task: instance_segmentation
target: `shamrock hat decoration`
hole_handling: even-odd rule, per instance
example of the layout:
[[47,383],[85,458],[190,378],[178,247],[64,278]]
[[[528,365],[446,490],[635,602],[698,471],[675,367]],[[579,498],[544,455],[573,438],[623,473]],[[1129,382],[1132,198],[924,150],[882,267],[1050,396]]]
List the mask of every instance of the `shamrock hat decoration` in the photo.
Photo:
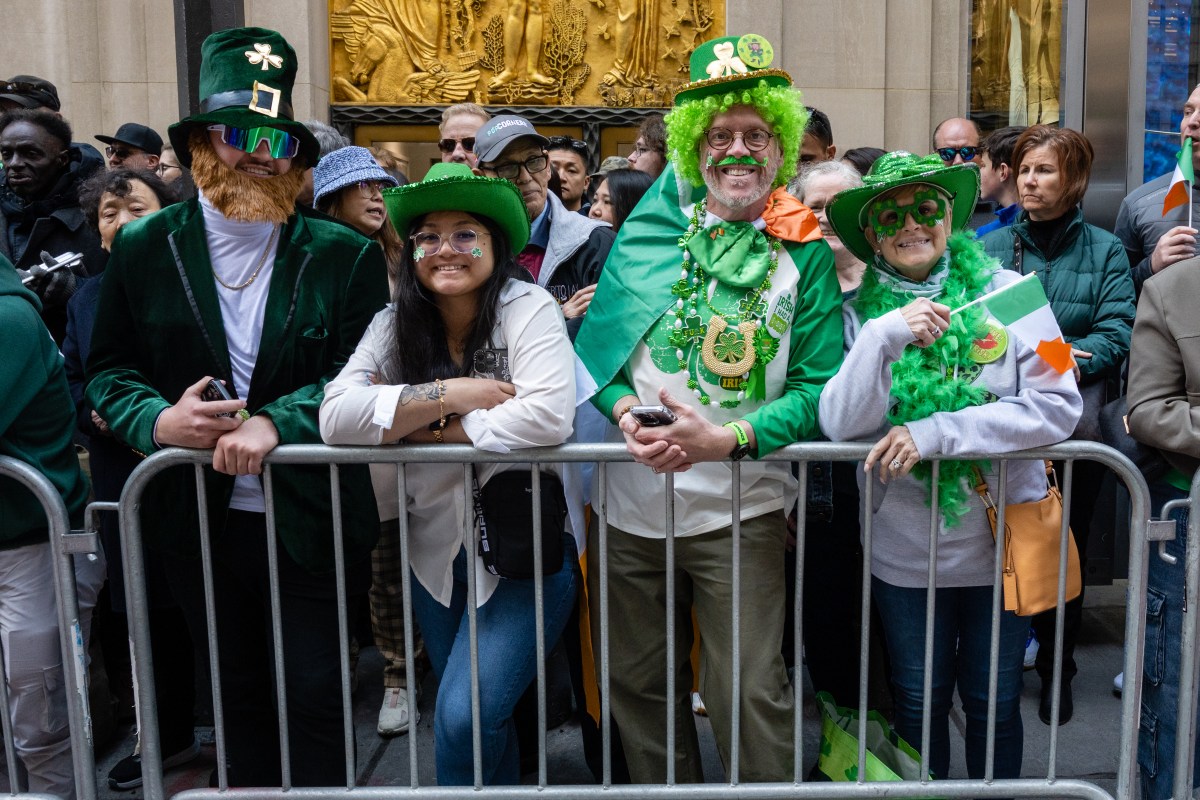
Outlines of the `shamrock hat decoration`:
[[243,27],[217,31],[206,38],[201,49],[202,59],[199,78],[199,112],[169,127],[169,137],[181,162],[187,167],[192,163],[187,141],[193,130],[217,123],[239,128],[272,127],[286,132],[300,139],[300,154],[311,168],[319,159],[319,146],[314,136],[304,125],[294,119],[292,96],[298,65],[295,51],[282,35],[273,30],[255,27]]
[[723,37],[711,40],[697,46],[690,56],[690,81],[676,93],[674,101],[676,106],[711,95],[725,93],[755,86],[761,81],[766,81],[770,86],[792,86],[792,78],[786,71],[769,67],[774,59],[774,49],[764,36],[751,33],[738,37]]

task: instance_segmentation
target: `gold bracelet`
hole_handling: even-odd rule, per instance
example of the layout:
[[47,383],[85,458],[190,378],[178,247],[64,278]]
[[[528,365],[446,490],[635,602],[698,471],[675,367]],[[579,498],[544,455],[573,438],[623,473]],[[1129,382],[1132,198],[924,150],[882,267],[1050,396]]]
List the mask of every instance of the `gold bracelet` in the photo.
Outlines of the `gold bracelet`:
[[616,416],[616,424],[620,425],[620,421],[623,416],[631,411],[637,404],[636,403],[632,403],[625,406]]
[[440,431],[444,430],[447,424],[444,406],[445,387],[442,379],[435,379],[435,384],[438,392],[439,412],[439,435],[435,436],[435,440],[440,443],[443,441],[440,435]]

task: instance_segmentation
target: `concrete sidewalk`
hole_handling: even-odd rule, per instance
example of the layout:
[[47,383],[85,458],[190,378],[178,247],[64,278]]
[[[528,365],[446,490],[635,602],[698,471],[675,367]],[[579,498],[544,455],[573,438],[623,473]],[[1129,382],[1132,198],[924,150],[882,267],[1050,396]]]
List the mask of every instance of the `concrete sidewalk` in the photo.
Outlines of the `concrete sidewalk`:
[[[1121,702],[1112,695],[1112,678],[1121,671],[1125,602],[1125,582],[1110,586],[1088,586],[1082,635],[1076,651],[1079,673],[1073,683],[1075,706],[1074,718],[1059,730],[1057,775],[1062,778],[1077,778],[1093,782],[1111,793],[1116,790]],[[432,785],[435,776],[432,722],[436,686],[432,677],[427,678],[420,702],[421,721],[413,734],[390,739],[379,738],[375,728],[382,691],[382,660],[374,648],[364,648],[358,668],[359,688],[353,699],[359,785],[410,786],[410,743],[415,742],[420,785]],[[547,766],[549,783],[570,785],[591,784],[594,780],[584,761],[578,724],[573,722],[547,733]],[[1026,675],[1022,703],[1025,737],[1023,774],[1027,777],[1046,776],[1050,729],[1037,718],[1040,681],[1031,670]],[[198,729],[203,745],[200,759],[168,772],[165,782],[168,796],[187,789],[207,787],[215,762],[212,728]],[[110,767],[133,750],[133,732],[96,757],[100,798],[140,798],[141,790],[115,791],[108,788],[106,777]],[[816,763],[820,723],[813,710],[812,696],[806,681],[803,756],[805,764]],[[704,753],[706,778],[712,783],[725,780],[707,719],[696,717]],[[952,714],[952,777],[966,777],[962,738],[965,722],[960,708],[955,708]],[[525,783],[536,783],[536,775],[525,776]]]

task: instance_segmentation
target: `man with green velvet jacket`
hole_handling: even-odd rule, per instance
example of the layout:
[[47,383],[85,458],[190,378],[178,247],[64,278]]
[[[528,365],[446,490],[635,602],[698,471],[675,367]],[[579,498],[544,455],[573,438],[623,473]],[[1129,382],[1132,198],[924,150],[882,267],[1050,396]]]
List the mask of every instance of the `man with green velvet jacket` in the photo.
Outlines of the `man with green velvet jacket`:
[[[115,241],[99,304],[88,367],[88,398],[119,440],[146,454],[168,446],[213,449],[212,469],[205,469],[230,785],[279,786],[281,771],[270,649],[266,508],[272,505],[278,543],[284,665],[288,703],[291,779],[296,786],[342,785],[345,775],[329,469],[291,466],[272,467],[272,497],[264,493],[262,460],[277,444],[321,442],[316,420],[324,384],[339,372],[387,295],[386,268],[380,247],[338,223],[296,210],[304,170],[319,158],[316,140],[292,115],[290,96],[297,68],[295,53],[279,33],[255,27],[214,32],[202,46],[200,112],[170,127],[170,137],[180,160],[191,168],[200,196],[125,226]],[[203,635],[203,594],[197,583],[196,494],[190,466],[161,473],[144,495],[141,518],[147,541],[165,551],[172,582],[194,635]],[[352,591],[368,579],[368,557],[379,527],[366,468],[341,471],[347,580]],[[222,382],[233,400],[206,400],[201,395],[211,378]]]

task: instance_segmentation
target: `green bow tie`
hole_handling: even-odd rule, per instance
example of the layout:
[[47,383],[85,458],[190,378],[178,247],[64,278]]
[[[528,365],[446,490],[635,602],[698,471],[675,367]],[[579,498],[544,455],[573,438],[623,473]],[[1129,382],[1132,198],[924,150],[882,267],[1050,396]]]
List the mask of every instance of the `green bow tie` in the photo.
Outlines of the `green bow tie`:
[[696,262],[706,273],[731,286],[748,288],[758,286],[768,271],[770,264],[770,246],[766,237],[748,222],[738,221],[734,222],[722,222],[699,231],[688,240],[687,248]]

